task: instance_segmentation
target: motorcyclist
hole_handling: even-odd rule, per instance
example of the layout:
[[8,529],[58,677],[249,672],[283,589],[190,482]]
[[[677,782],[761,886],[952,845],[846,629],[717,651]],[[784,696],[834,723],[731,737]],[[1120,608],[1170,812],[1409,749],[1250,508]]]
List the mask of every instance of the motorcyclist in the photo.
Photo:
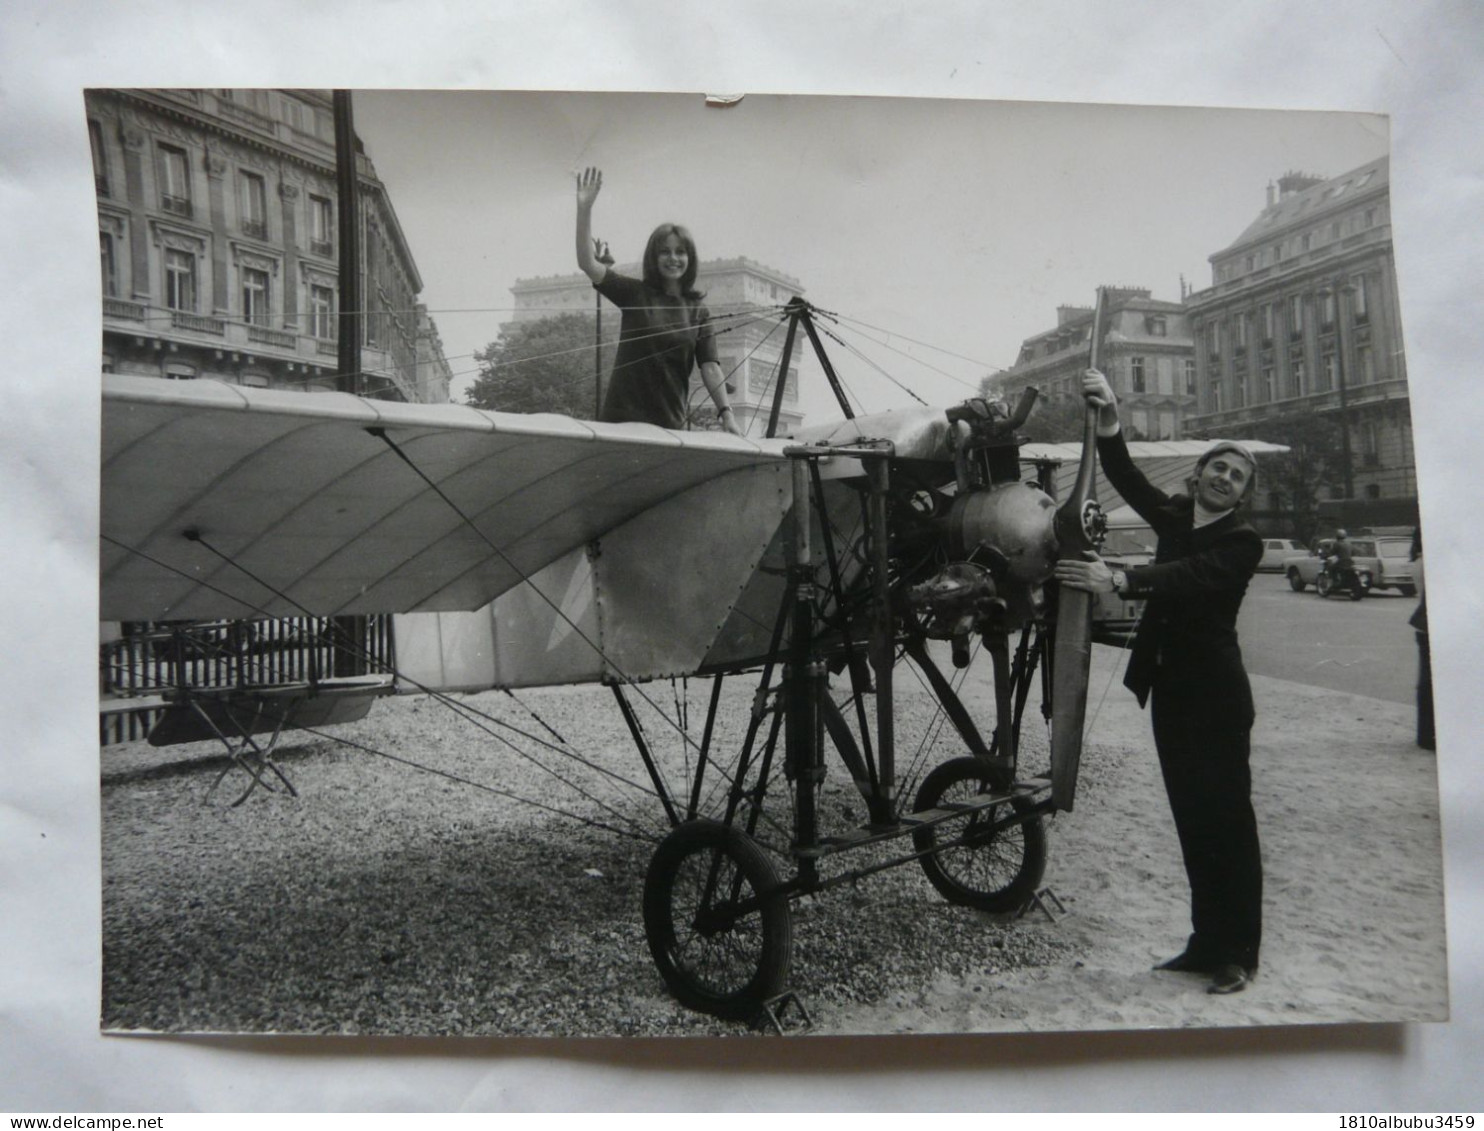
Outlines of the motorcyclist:
[[1330,582],[1337,590],[1360,584],[1355,572],[1355,557],[1350,550],[1349,534],[1342,530],[1335,530],[1334,539],[1325,555],[1324,566],[1325,573],[1330,574]]
[[1355,575],[1353,555],[1346,530],[1340,528],[1336,533],[1336,537],[1328,552],[1327,568],[1330,573],[1332,583],[1337,587],[1353,584],[1356,579]]

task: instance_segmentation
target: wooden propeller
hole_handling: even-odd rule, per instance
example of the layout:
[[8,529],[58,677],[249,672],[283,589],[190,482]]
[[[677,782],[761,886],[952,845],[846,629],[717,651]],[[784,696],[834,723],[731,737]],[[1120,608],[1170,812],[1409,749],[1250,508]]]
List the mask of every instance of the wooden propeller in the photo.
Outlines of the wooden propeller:
[[[1055,809],[1072,810],[1083,740],[1090,667],[1093,593],[1063,585],[1059,588],[1052,660],[1051,795]],[[1093,518],[1098,513],[1095,494],[1097,408],[1088,405],[1078,474],[1072,491],[1056,513],[1054,527],[1057,537],[1059,558],[1073,558],[1095,549]],[[1098,368],[1105,298],[1104,289],[1099,288],[1092,321],[1089,367]]]

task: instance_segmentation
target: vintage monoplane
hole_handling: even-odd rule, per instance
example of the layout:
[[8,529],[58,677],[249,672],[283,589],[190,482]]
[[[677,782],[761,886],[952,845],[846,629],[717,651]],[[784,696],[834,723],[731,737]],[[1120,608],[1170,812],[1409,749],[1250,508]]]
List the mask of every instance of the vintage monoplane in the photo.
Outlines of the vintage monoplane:
[[[994,912],[1018,912],[1036,897],[1046,862],[1045,817],[1074,806],[1090,661],[1090,595],[1049,584],[1057,557],[1096,548],[1102,531],[1090,418],[1083,445],[1026,445],[1019,434],[1036,394],[1012,407],[984,401],[855,417],[842,395],[843,422],[768,440],[416,404],[106,374],[103,389],[101,616],[146,622],[493,610],[488,638],[455,676],[446,671],[438,618],[399,621],[399,686],[405,690],[599,683],[611,686],[666,817],[643,887],[643,917],[650,949],[667,986],[684,1005],[728,1018],[754,1017],[788,989],[793,901],[891,866],[916,862],[948,901]],[[673,790],[635,719],[632,698],[660,679],[701,676],[714,682],[700,739],[685,735],[687,781]],[[893,677],[904,662],[920,673],[963,751],[928,770],[911,798],[901,797]],[[865,820],[834,829],[819,801],[830,746],[858,789]],[[737,749],[721,751],[712,731],[723,682],[754,680],[753,710]],[[942,660],[964,668],[980,646],[992,659],[994,720],[981,728]],[[1049,771],[1020,772],[1019,730],[1036,684],[1050,729]],[[1204,443],[1134,445],[1136,457],[1187,467]],[[813,307],[794,301],[781,373],[801,325],[840,392],[812,324]],[[277,708],[260,696],[252,729]],[[1062,466],[1076,478],[1055,497]]]

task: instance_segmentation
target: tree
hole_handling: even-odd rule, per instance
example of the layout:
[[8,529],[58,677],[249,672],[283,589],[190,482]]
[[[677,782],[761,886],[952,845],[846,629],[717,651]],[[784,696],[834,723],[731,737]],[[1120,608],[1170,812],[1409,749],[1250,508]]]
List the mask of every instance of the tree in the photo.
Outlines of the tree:
[[[532,320],[512,322],[503,327],[497,340],[473,355],[481,368],[465,399],[472,406],[492,410],[523,413],[552,412],[582,419],[595,418],[594,316],[590,314],[564,313]],[[601,369],[606,378],[612,364],[618,323],[616,314],[604,319]]]
[[1315,414],[1294,414],[1254,423],[1247,428],[1251,438],[1287,446],[1290,451],[1263,457],[1260,485],[1263,492],[1278,499],[1278,509],[1291,511],[1294,536],[1307,541],[1311,540],[1318,527],[1318,506],[1320,489],[1328,483],[1340,479],[1343,473],[1343,447],[1338,420],[1331,416]]

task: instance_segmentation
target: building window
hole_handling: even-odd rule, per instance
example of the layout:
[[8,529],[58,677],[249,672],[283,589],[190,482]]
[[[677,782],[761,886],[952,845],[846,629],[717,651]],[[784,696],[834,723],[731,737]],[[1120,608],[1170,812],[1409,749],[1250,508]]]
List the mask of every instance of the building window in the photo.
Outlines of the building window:
[[159,172],[162,210],[173,214],[188,217],[192,215],[192,208],[188,161],[185,151],[172,146],[160,145],[159,150]]
[[1356,354],[1356,363],[1358,370],[1357,382],[1367,384],[1372,383],[1376,380],[1374,355],[1373,350],[1369,345],[1357,347]]
[[1252,272],[1256,267],[1256,257],[1253,253],[1246,256],[1245,263],[1245,270],[1248,272]]
[[1366,422],[1360,428],[1361,452],[1363,466],[1374,468],[1380,465],[1379,445],[1377,428],[1374,422]]
[[1288,301],[1288,324],[1290,339],[1297,339],[1302,336],[1304,327],[1304,304],[1302,295],[1292,295]]
[[1365,486],[1365,497],[1369,500],[1375,500],[1381,498],[1382,492],[1379,484],[1372,483]]
[[95,187],[98,195],[107,196],[109,192],[106,158],[103,143],[103,136],[101,123],[89,119],[88,126],[93,166],[95,175]]
[[1352,299],[1352,318],[1355,323],[1368,323],[1368,291],[1366,283],[1366,276],[1362,275],[1353,278],[1354,291]]
[[1280,262],[1282,258],[1282,247],[1281,243],[1275,243],[1271,248],[1271,258],[1273,263],[1276,264]]
[[1270,403],[1276,399],[1276,389],[1275,368],[1270,365],[1264,367],[1262,371],[1262,380],[1264,401]]
[[168,379],[177,380],[191,380],[197,377],[196,369],[191,365],[183,363],[168,363],[165,367],[163,376]]
[[1236,374],[1234,385],[1234,407],[1243,407],[1248,403],[1247,390],[1247,374],[1240,372]]
[[267,272],[259,269],[244,268],[242,272],[242,308],[243,320],[249,324],[264,325],[269,324],[269,277]]
[[1238,352],[1245,352],[1248,345],[1249,335],[1249,317],[1245,312],[1234,316],[1235,344]]
[[1301,251],[1309,251],[1311,248],[1311,234],[1306,232],[1301,237]]
[[1338,383],[1338,361],[1336,352],[1330,351],[1323,354],[1321,360],[1321,370],[1316,392],[1324,392],[1336,387]]
[[242,232],[251,237],[263,240],[267,239],[267,221],[266,188],[264,178],[256,174],[241,171],[239,175],[239,213]]
[[335,298],[334,291],[330,287],[315,285],[310,289],[310,332],[313,337],[328,340],[336,339]]
[[1153,337],[1167,337],[1167,320],[1163,317],[1153,316],[1148,319],[1147,325],[1148,333]]
[[107,232],[100,232],[101,285],[103,297],[117,297],[117,271],[114,236]]
[[1330,231],[1330,238],[1333,240],[1338,240],[1341,236],[1341,225],[1337,220],[1331,224]]
[[1291,367],[1291,374],[1292,386],[1291,395],[1295,397],[1301,397],[1307,394],[1307,378],[1304,360],[1297,358],[1292,360]]
[[299,102],[285,96],[281,101],[283,120],[295,130],[303,131],[303,114],[304,108]]
[[1332,328],[1335,322],[1336,302],[1336,296],[1334,290],[1326,289],[1321,292],[1321,320],[1324,328]]
[[1364,218],[1364,227],[1368,229],[1374,226],[1376,213],[1375,209],[1365,209]]
[[1267,303],[1262,306],[1263,332],[1263,345],[1271,345],[1275,334],[1276,310],[1275,304]]
[[1140,356],[1130,357],[1130,369],[1131,391],[1135,393],[1146,393],[1145,359]]
[[1207,324],[1205,334],[1208,358],[1215,359],[1219,358],[1221,345],[1220,338],[1220,324],[1213,320]]
[[326,198],[312,195],[308,199],[309,204],[310,236],[311,244],[310,249],[313,254],[329,257],[333,254],[334,215],[331,201]]
[[1197,368],[1194,359],[1184,359],[1185,394],[1188,396],[1196,396],[1196,376]]
[[1221,382],[1213,379],[1210,383],[1210,403],[1212,412],[1221,412],[1223,407],[1222,404],[1222,397]]
[[186,312],[193,312],[197,309],[196,258],[192,253],[177,249],[165,249],[166,304],[169,309]]

